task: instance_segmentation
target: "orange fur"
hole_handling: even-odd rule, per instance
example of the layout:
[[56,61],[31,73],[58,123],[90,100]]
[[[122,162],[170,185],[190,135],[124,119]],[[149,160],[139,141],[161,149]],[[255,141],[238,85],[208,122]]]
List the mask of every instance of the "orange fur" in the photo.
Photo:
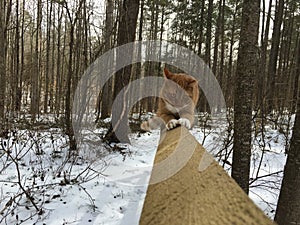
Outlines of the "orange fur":
[[196,79],[189,75],[181,73],[175,74],[171,72],[165,68],[164,70],[165,82],[161,90],[160,94],[160,98],[158,104],[157,116],[141,124],[141,128],[148,131],[154,129],[156,129],[163,124],[168,130],[172,129],[179,125],[185,126],[188,128],[192,128],[194,121],[194,112],[199,96],[199,92],[198,83]]

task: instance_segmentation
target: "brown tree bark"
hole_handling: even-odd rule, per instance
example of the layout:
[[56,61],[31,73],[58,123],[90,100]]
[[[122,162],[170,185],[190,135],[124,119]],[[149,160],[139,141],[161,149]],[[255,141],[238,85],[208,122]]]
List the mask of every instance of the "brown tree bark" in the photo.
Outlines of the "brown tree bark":
[[[300,162],[300,92],[298,89],[298,96],[297,111],[290,146],[288,153],[287,161],[284,170],[284,175],[283,179],[277,207],[276,211],[275,220],[279,225],[289,225],[300,224]],[[297,73],[300,74],[300,57],[298,57],[297,68]],[[298,47],[298,53],[300,56],[300,44]]]
[[66,92],[65,109],[66,134],[69,136],[70,156],[74,154],[76,152],[77,148],[77,144],[74,135],[74,133],[72,125],[71,108],[72,90],[72,84],[74,81],[74,73],[73,75],[74,70],[73,65],[74,67],[73,57],[74,53],[75,37],[75,26],[79,18],[79,13],[82,7],[85,0],[81,0],[76,10],[76,14],[75,17],[72,16],[71,11],[68,6],[65,2],[65,7],[67,11],[68,17],[70,24],[69,39],[70,37],[69,44],[69,51],[68,68],[66,84]]
[[218,7],[218,14],[216,28],[215,33],[214,44],[214,48],[213,61],[212,70],[213,74],[219,78],[218,73],[220,71],[217,71],[218,63],[219,48],[219,44],[221,28],[222,9],[222,0],[219,0]]
[[[105,48],[105,52],[109,51],[112,48],[113,24],[114,1],[112,0],[106,0],[106,14],[105,29],[104,40]],[[111,79],[110,78],[104,86],[102,94],[101,103],[101,119],[104,119],[110,116],[112,104],[112,100],[113,80]]]
[[225,97],[227,102],[226,103],[229,107],[233,107],[233,89],[232,87],[234,79],[234,60],[233,58],[234,54],[235,35],[237,28],[237,19],[239,0],[236,0],[235,3],[235,7],[234,12],[232,16],[232,24],[230,30],[230,38],[228,63],[227,76],[226,80]]
[[45,82],[44,99],[44,103],[43,107],[44,109],[44,113],[47,113],[48,111],[49,102],[50,78],[50,56],[51,50],[50,52],[51,40],[51,34],[52,16],[52,0],[51,2],[47,2],[47,28],[46,47],[46,57],[45,76]]
[[[296,70],[293,85],[292,83],[293,89],[292,87],[293,92],[292,97],[292,104],[291,111],[293,114],[296,110],[297,104],[297,94],[299,91],[299,82],[300,78],[299,67],[298,68],[298,73],[296,68]],[[298,59],[298,66],[299,66],[300,55],[300,51],[299,50],[297,55],[296,53],[296,55]],[[300,48],[300,37],[299,33],[297,38],[298,42],[298,48]]]
[[204,20],[205,4],[205,0],[202,0],[201,3],[200,20],[200,24],[198,42],[198,49],[197,53],[200,57],[202,53],[203,36],[203,26]]
[[[272,0],[269,0],[269,5],[266,22],[264,31],[262,29],[261,36],[261,53],[260,68],[259,66],[260,71],[258,75],[259,76],[257,82],[257,104],[260,108],[261,114],[262,117],[265,113],[265,104],[264,99],[266,95],[266,74],[267,54],[267,50],[268,44],[269,38],[268,40],[270,25],[271,14],[272,4]],[[265,1],[263,1],[263,2],[265,6]]]
[[8,1],[0,1],[0,133],[4,132],[5,109],[6,91],[6,80],[7,82],[6,73],[6,67],[7,45],[7,31],[10,19],[11,12],[12,6],[12,0]]
[[62,54],[64,47],[62,50],[61,46],[63,39],[62,41],[61,35],[62,31],[62,27],[63,11],[61,6],[59,6],[57,12],[57,20],[58,24],[57,29],[57,49],[56,70],[56,78],[55,97],[55,108],[56,116],[58,117],[60,113],[61,108],[62,96],[62,88],[63,82],[62,75],[61,70],[62,72],[61,66],[61,62],[63,58],[61,52]]
[[[139,0],[124,0],[121,8],[119,22],[117,40],[118,46],[128,43],[133,42],[135,39],[136,34],[137,20],[139,9]],[[105,139],[109,142],[129,142],[128,135],[128,130],[123,128],[127,126],[122,123],[127,115],[122,115],[122,112],[112,112],[112,121],[122,121],[118,126],[114,127],[111,126],[109,130],[106,135]],[[113,95],[113,99],[115,99],[119,92],[125,87],[129,84],[131,74],[131,70],[132,66],[130,65],[123,68],[116,73],[115,85]],[[116,129],[122,130],[122,137],[117,137],[115,133]],[[117,53],[117,61],[122,60],[123,55]],[[123,104],[121,108],[125,109],[126,105],[126,101],[123,101]],[[124,96],[124,100],[128,97]]]
[[12,59],[12,67],[11,71],[13,71],[12,76],[11,82],[12,92],[11,101],[12,105],[11,109],[12,113],[12,116],[17,116],[17,113],[20,109],[20,103],[19,101],[21,93],[19,93],[20,77],[20,16],[19,9],[20,11],[19,1],[16,1],[15,8],[15,25],[16,23],[14,34],[15,35],[14,42],[14,46],[12,49],[13,52],[11,53]]
[[37,20],[35,38],[35,45],[34,60],[33,58],[34,63],[34,67],[31,79],[31,101],[30,110],[32,122],[35,122],[36,118],[37,117],[39,113],[40,97],[39,89],[40,81],[40,60],[41,62],[40,55],[40,37],[42,30],[41,31],[42,15],[42,1],[38,0],[37,16]]
[[[212,26],[213,8],[213,0],[209,0],[208,5],[206,19],[206,25],[205,44],[204,61],[210,68],[211,66],[211,48],[212,30]],[[199,103],[198,105],[202,107],[199,107],[201,111],[206,112],[208,112],[210,109],[204,94],[201,90],[200,92]],[[199,48],[201,45],[200,43]]]
[[236,81],[236,85],[234,97],[234,132],[233,153],[232,172],[232,176],[244,191],[247,193],[249,192],[249,176],[250,168],[251,146],[251,134],[252,106],[253,84],[254,80],[253,79],[256,75],[257,60],[258,54],[257,50],[258,32],[259,20],[260,4],[259,0],[251,1],[253,0],[244,0],[243,2],[242,23],[241,28],[239,50],[237,62]]
[[[141,0],[140,5],[140,16],[139,20],[138,37],[138,41],[142,41],[143,39],[143,31],[144,19],[145,5],[145,1],[143,0]],[[135,72],[136,74],[136,78],[141,78],[142,76],[142,64],[141,62],[142,48],[139,44],[138,55],[137,57],[139,62],[136,64],[136,68]],[[145,100],[143,100],[136,104],[135,111],[138,112],[140,117],[142,115],[143,107]],[[143,91],[143,87],[141,86],[138,91],[138,96]],[[162,29],[161,32],[163,32]],[[161,34],[162,36],[162,33]]]
[[211,66],[211,39],[212,25],[213,7],[213,0],[209,0],[208,7],[207,17],[206,36],[205,53],[204,61],[210,66]]
[[284,6],[284,0],[279,0],[276,6],[276,10],[274,24],[272,36],[272,43],[271,47],[270,54],[268,69],[268,75],[267,102],[267,108],[268,112],[269,112],[277,106],[274,105],[275,101],[275,92],[277,64],[280,40],[281,28]]
[[[25,9],[26,1],[27,0],[23,0],[22,3],[22,12],[21,31],[20,38],[21,44],[21,48],[20,71],[20,84],[18,92],[19,96],[18,102],[19,106],[18,110],[21,110],[22,105],[23,93],[24,88],[23,87],[24,83],[23,85],[25,70],[25,39],[25,14],[26,8]],[[26,97],[25,98],[26,100]]]

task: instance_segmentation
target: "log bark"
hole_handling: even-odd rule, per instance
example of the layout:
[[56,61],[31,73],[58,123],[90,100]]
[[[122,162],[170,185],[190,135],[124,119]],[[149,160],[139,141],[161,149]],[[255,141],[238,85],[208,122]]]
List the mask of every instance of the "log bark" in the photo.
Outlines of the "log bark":
[[[170,178],[161,182],[149,185],[140,220],[140,225],[166,225],[170,224],[175,225],[197,225],[207,225],[211,224],[230,225],[260,224],[269,225],[274,224],[248,197],[244,192],[217,162],[211,160],[206,151],[189,132],[186,128],[178,128],[167,132],[165,137],[161,142],[158,148],[155,159],[155,164],[167,158],[177,148],[184,153],[195,150],[191,157],[182,169]],[[157,170],[153,170],[151,175],[150,184],[156,174]],[[170,164],[167,169],[175,165]],[[173,163],[177,163],[175,159]],[[164,173],[167,171],[160,171]]]

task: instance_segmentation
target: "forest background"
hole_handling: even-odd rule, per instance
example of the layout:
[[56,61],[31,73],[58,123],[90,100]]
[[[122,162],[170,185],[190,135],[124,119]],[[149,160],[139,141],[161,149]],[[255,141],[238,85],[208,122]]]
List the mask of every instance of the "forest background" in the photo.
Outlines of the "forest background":
[[[300,186],[299,119],[300,33],[300,3],[296,0],[264,0],[260,1],[238,0],[192,0],[180,1],[158,0],[108,0],[104,1],[82,0],[71,1],[61,0],[0,0],[0,129],[2,144],[0,148],[0,157],[14,158],[2,142],[18,134],[17,130],[29,130],[37,132],[44,129],[59,128],[66,138],[68,145],[69,157],[77,157],[77,145],[72,126],[72,102],[77,85],[87,68],[100,56],[115,47],[138,40],[165,40],[185,47],[197,54],[208,65],[220,84],[226,101],[226,113],[229,123],[228,128],[235,132],[225,140],[225,162],[233,152],[232,162],[226,163],[232,167],[232,175],[245,191],[249,193],[249,173],[251,150],[251,137],[262,137],[261,151],[266,151],[266,127],[271,125],[286,137],[284,150],[288,157],[285,171],[280,172],[284,177],[275,219],[280,224],[291,224],[296,221],[300,222],[300,193],[296,188]],[[95,120],[99,127],[107,127],[107,132],[102,139],[108,143],[118,141],[106,119],[111,117],[111,110],[114,99],[122,88],[134,80],[150,76],[162,76],[163,62],[151,62],[137,63],[124,68],[111,77],[99,94],[98,100],[94,110]],[[158,99],[149,97],[137,103],[130,112],[131,124],[139,133],[138,126],[147,112],[155,112]],[[205,96],[201,93],[197,110],[207,121],[212,110],[208,106]],[[179,68],[168,66],[175,72]],[[157,54],[150,52],[146,54]]]

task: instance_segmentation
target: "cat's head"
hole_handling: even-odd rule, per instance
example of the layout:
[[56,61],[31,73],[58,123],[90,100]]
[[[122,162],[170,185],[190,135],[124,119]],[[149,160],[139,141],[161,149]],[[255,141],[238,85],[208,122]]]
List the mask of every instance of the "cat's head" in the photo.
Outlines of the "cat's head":
[[198,99],[199,94],[198,81],[193,77],[189,75],[181,73],[173,73],[169,71],[169,70],[165,68],[164,71],[165,82],[162,89],[161,94],[164,100],[171,105],[177,108],[183,107],[186,105],[193,104],[191,103],[196,104]]

